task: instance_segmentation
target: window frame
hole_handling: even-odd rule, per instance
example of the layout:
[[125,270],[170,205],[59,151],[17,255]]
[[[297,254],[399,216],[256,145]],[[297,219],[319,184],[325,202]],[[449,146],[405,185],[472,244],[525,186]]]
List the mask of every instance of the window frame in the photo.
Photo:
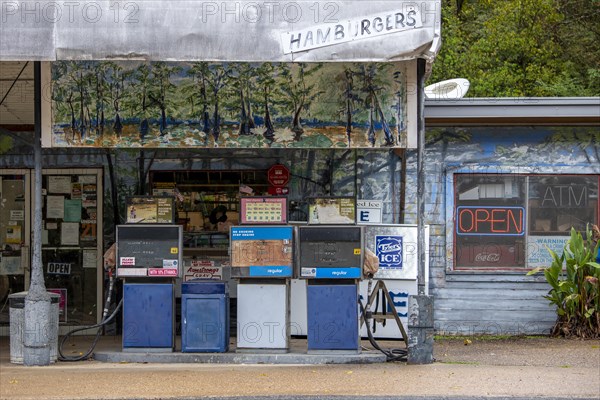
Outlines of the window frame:
[[[511,274],[520,275],[536,267],[528,265],[529,245],[528,237],[537,235],[530,235],[530,209],[529,200],[530,176],[582,176],[596,177],[598,181],[598,191],[600,192],[600,173],[589,168],[581,168],[581,166],[553,166],[549,171],[541,171],[536,167],[484,165],[464,165],[458,166],[448,166],[445,172],[445,183],[446,241],[446,272],[452,274]],[[525,197],[524,201],[525,207],[525,241],[524,248],[525,265],[521,267],[457,267],[456,259],[457,253],[456,223],[457,195],[455,191],[458,175],[492,175],[517,175],[525,177]],[[600,224],[600,193],[596,206],[596,224]],[[548,235],[550,237],[562,237],[564,236]]]

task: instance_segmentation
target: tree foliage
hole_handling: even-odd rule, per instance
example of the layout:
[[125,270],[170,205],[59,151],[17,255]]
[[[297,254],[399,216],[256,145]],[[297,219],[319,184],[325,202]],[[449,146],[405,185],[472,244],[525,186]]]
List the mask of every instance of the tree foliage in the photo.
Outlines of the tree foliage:
[[471,82],[470,97],[536,96],[600,96],[600,29],[598,23],[600,19],[600,0],[443,0],[442,19],[442,48],[434,64],[430,83],[460,77],[467,78]]

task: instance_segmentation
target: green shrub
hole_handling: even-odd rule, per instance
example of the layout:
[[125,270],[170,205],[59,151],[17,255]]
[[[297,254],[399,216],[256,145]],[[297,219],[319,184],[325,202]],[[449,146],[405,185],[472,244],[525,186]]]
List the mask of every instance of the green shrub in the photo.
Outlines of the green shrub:
[[572,227],[570,237],[561,256],[548,248],[554,262],[548,267],[532,269],[527,275],[531,275],[543,271],[546,280],[552,287],[545,298],[549,300],[551,306],[557,306],[557,321],[550,333],[555,336],[590,338],[600,338],[600,265],[595,261],[600,241],[596,243],[593,237],[591,228],[586,229],[586,240]]

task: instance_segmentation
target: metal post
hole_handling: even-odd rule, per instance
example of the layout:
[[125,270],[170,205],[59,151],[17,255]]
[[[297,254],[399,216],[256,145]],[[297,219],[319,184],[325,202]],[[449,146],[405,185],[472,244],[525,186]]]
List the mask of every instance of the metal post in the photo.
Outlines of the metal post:
[[33,226],[33,251],[30,286],[25,300],[24,315],[24,338],[23,361],[24,365],[33,366],[46,365],[50,364],[50,316],[51,299],[45,288],[41,257],[42,235],[42,188],[41,131],[41,63],[37,60],[34,64],[34,98],[35,128],[34,151],[34,187],[33,191],[34,201]]
[[417,244],[418,252],[418,295],[425,295],[425,230],[424,226],[425,206],[425,181],[424,164],[425,142],[424,111],[424,93],[425,71],[425,60],[418,58],[417,63],[417,158],[417,216],[418,240]]
[[425,217],[425,178],[424,165],[425,143],[424,108],[424,90],[426,61],[422,59],[417,59],[417,119],[418,123],[417,154],[417,195],[418,209],[417,219],[418,237],[417,241],[418,253],[418,295],[409,297],[408,324],[409,337],[408,346],[408,364],[428,364],[433,362],[433,297],[425,294],[426,252],[424,217]]

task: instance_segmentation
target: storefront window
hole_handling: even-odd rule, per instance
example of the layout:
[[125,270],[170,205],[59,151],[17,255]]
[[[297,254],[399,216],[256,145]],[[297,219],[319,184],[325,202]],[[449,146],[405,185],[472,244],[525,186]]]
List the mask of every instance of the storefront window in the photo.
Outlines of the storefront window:
[[26,202],[25,183],[25,175],[0,175],[0,324],[9,324],[9,313],[8,294],[25,291],[25,267],[27,263],[28,249],[26,245],[27,215],[25,207]]
[[598,175],[550,175],[456,174],[455,179],[455,218],[454,222],[455,250],[454,269],[483,269],[508,270],[550,265],[551,260],[547,250],[548,247],[560,253],[568,238],[571,226],[580,231],[585,230],[587,224],[598,223]]

